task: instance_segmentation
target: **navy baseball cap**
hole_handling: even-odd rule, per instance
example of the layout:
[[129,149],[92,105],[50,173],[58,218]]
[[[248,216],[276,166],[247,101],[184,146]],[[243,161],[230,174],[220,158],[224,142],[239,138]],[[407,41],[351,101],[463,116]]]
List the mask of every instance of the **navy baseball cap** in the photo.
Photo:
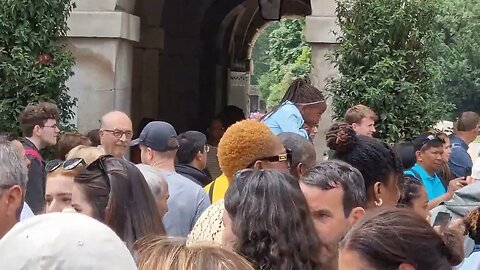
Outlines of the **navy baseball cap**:
[[156,151],[160,152],[164,152],[173,150],[178,149],[179,145],[177,138],[177,134],[173,126],[167,122],[161,121],[154,121],[147,124],[142,131],[139,137],[131,142],[131,146],[144,145]]

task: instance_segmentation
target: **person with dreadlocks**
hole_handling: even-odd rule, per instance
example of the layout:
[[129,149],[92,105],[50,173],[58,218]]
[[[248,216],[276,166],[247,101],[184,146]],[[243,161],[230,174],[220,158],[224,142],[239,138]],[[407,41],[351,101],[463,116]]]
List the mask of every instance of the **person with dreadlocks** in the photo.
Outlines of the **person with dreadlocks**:
[[373,138],[361,135],[357,135],[351,126],[345,123],[335,123],[326,134],[327,146],[334,151],[333,158],[343,161],[351,165],[360,171],[364,179],[364,184],[367,196],[366,209],[368,211],[383,206],[388,206],[392,207],[396,206],[400,196],[398,181],[399,177],[403,174],[403,166],[397,154],[385,143]]
[[268,126],[275,135],[285,132],[292,132],[300,135],[308,139],[312,138],[305,128],[310,129],[314,129],[318,124],[321,118],[321,115],[327,110],[327,105],[324,97],[320,90],[309,84],[304,80],[300,78],[294,81],[288,89],[281,101],[280,105],[262,119],[262,122]]

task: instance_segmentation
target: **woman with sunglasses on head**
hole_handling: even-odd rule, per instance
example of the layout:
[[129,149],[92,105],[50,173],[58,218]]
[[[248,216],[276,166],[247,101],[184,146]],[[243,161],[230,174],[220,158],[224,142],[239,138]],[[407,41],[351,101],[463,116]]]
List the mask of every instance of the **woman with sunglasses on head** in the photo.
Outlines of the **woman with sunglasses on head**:
[[305,270],[320,269],[321,245],[316,233],[307,203],[299,186],[299,182],[291,176],[280,172],[265,170],[256,171],[247,169],[239,172],[235,175],[232,183],[227,192],[225,199],[225,211],[223,215],[223,221],[225,225],[225,230],[223,234],[223,244],[232,248],[250,260],[258,270],[293,270],[300,269]]
[[467,183],[464,178],[460,178],[452,180],[448,183],[448,187],[446,188],[437,173],[441,171],[444,165],[444,156],[443,158],[445,141],[441,138],[430,132],[425,132],[412,141],[414,148],[416,159],[416,164],[411,168],[405,171],[405,173],[419,179],[423,184],[427,192],[429,203],[428,202],[429,209],[432,209],[445,201],[452,199],[454,192],[468,184]]
[[74,177],[80,173],[80,172],[86,165],[83,159],[79,158],[75,158],[64,161],[60,160],[53,160],[48,162],[45,167],[47,173],[45,199],[45,213],[61,212],[65,209],[71,207],[72,191],[74,181]]
[[79,173],[74,179],[72,198],[72,206],[77,212],[85,214],[94,218],[104,223],[112,229],[126,244],[131,251],[133,245],[138,239],[151,234],[159,234],[164,235],[165,231],[159,211],[156,207],[155,200],[141,172],[130,162],[110,156],[102,156]]

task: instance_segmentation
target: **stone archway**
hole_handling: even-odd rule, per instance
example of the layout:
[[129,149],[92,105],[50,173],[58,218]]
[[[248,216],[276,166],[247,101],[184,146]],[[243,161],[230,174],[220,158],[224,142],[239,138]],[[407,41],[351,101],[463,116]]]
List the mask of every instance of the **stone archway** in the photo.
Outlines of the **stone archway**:
[[[232,78],[248,79],[250,69],[251,43],[257,33],[266,22],[259,15],[258,0],[102,0],[85,0],[79,2],[70,19],[69,43],[76,58],[75,75],[69,82],[72,95],[78,98],[79,104],[75,121],[81,131],[97,128],[100,117],[106,112],[116,109],[131,113],[135,125],[144,117],[166,120],[175,125],[180,132],[189,129],[201,130],[214,115],[227,103],[243,104],[241,82],[235,91]],[[312,44],[312,81],[322,90],[328,77],[336,74],[331,65],[325,62],[324,56],[336,41],[330,30],[335,29],[335,0],[284,0],[284,15],[307,15],[307,41]]]

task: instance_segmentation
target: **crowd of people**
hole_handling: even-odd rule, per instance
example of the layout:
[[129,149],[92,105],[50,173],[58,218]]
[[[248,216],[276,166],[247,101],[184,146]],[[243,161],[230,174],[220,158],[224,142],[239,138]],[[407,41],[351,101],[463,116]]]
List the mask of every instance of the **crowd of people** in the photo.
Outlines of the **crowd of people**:
[[[247,120],[241,109],[228,105],[205,132],[189,131],[179,134],[170,123],[151,119],[142,122],[140,130],[134,130],[129,115],[118,111],[109,112],[102,117],[99,128],[86,134],[61,132],[59,110],[55,104],[47,102],[28,105],[18,118],[23,137],[17,138],[7,133],[0,137],[0,269],[57,269],[224,270],[243,269],[274,270],[320,269],[331,270],[396,269],[407,270],[480,269],[480,183],[471,176],[473,164],[467,148],[478,135],[480,117],[474,112],[463,112],[456,122],[453,135],[436,130],[426,131],[413,139],[392,145],[375,138],[375,124],[379,119],[372,109],[363,105],[354,106],[346,112],[344,121],[333,123],[324,137],[329,148],[328,159],[320,161],[313,144],[321,117],[328,107],[320,90],[301,79],[294,81],[277,107],[262,117]],[[55,147],[54,155],[42,155],[42,150]]]

